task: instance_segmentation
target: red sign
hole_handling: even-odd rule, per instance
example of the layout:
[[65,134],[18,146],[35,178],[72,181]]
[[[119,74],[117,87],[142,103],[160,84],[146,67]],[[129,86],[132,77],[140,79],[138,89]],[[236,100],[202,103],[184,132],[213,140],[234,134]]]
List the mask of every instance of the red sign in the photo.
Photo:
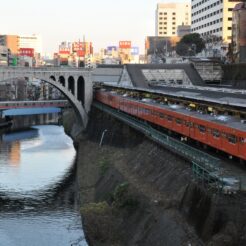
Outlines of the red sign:
[[76,52],[78,57],[85,57],[85,51],[83,50],[77,50],[77,52]]
[[20,48],[19,51],[19,55],[22,56],[34,57],[34,49],[32,48]]
[[68,50],[60,50],[59,53],[59,55],[69,55],[70,53],[70,51]]
[[120,41],[119,44],[119,48],[122,49],[131,49],[131,41]]

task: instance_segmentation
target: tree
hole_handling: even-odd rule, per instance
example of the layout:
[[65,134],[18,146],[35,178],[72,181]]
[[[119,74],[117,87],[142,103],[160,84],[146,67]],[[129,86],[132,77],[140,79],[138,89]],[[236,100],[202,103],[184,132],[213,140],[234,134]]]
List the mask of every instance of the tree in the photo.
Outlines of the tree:
[[196,33],[191,33],[193,34],[190,34],[183,36],[179,43],[177,44],[176,49],[176,53],[181,56],[187,56],[196,55],[196,54],[201,52],[205,47],[205,43],[203,39],[201,38],[200,34]]

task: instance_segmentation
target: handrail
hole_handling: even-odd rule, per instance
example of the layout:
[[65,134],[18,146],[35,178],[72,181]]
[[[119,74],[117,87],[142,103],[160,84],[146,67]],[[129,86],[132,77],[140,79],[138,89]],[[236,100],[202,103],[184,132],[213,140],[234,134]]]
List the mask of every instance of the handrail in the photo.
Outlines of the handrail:
[[[93,106],[103,111],[112,115],[137,130],[143,133],[151,139],[183,157],[188,160],[192,163],[192,167],[193,173],[196,178],[201,178],[204,183],[204,181],[211,187],[213,187],[227,194],[235,193],[241,189],[241,180],[237,177],[226,177],[223,169],[221,163],[220,159],[186,144],[179,141],[153,128],[149,125],[140,120],[136,119],[136,118],[105,105],[105,104],[93,101],[92,107]],[[226,180],[230,180],[231,178],[235,181],[231,184]]]

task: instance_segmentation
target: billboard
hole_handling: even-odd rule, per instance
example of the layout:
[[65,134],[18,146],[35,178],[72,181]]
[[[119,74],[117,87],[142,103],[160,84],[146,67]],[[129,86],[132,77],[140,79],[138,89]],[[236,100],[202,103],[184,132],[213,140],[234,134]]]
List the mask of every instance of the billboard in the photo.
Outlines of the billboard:
[[131,55],[139,55],[139,47],[135,47],[137,46],[131,48]]
[[34,49],[32,48],[20,48],[19,51],[19,55],[22,56],[34,57]]
[[119,44],[119,48],[122,49],[131,49],[131,41],[120,41]]
[[116,51],[117,50],[117,46],[108,46],[107,49],[108,52]]

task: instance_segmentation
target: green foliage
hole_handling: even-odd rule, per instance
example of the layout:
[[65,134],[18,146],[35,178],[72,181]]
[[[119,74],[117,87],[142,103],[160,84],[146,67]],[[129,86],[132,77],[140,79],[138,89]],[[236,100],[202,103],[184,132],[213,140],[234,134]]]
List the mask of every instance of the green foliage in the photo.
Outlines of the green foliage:
[[94,214],[95,215],[103,214],[107,213],[110,208],[108,204],[104,201],[103,202],[95,203],[90,203],[82,207],[81,208],[80,210],[82,215]]
[[119,202],[123,199],[126,194],[128,190],[129,184],[126,182],[125,182],[121,184],[116,187],[114,191],[113,196],[115,202]]
[[126,182],[124,182],[116,187],[114,191],[113,196],[114,205],[119,208],[124,208],[128,210],[133,210],[137,208],[139,204],[138,200],[135,198],[130,194],[129,193],[129,184]]
[[101,175],[105,175],[105,174],[109,168],[110,166],[110,162],[106,159],[102,159],[101,161],[100,159],[99,166]]
[[201,52],[205,47],[205,43],[203,39],[201,38],[200,34],[196,33],[192,33],[184,36],[177,45],[176,47],[176,51],[178,55],[183,56],[189,56],[194,55]]

